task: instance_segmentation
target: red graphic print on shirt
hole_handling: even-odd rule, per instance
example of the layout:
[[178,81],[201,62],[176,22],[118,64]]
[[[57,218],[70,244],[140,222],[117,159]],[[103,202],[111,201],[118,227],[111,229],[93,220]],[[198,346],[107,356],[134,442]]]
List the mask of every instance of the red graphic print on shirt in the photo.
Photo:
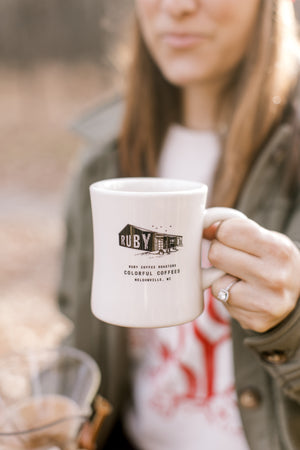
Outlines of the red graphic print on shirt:
[[[164,329],[152,330],[152,336],[150,366],[146,366],[146,374],[151,380],[151,387],[150,403],[160,415],[169,416],[181,407],[188,408],[201,408],[206,417],[216,419],[216,414],[223,423],[230,422],[227,412],[228,401],[233,402],[233,383],[232,378],[222,379],[222,374],[228,372],[227,368],[230,362],[225,360],[228,353],[226,349],[230,340],[230,330],[228,322],[217,310],[216,301],[208,290],[207,293],[207,302],[204,313],[196,320],[181,326]],[[222,360],[226,365],[226,369],[222,370]]]

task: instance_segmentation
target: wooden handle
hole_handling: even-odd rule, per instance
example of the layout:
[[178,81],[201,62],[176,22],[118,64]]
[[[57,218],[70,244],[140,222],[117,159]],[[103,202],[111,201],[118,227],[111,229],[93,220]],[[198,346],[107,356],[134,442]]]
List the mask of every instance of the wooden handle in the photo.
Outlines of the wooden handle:
[[78,438],[78,447],[85,450],[95,450],[97,437],[104,420],[107,416],[111,414],[113,408],[111,404],[105,399],[99,395],[95,398],[94,405],[95,413],[92,420],[84,423],[80,431]]

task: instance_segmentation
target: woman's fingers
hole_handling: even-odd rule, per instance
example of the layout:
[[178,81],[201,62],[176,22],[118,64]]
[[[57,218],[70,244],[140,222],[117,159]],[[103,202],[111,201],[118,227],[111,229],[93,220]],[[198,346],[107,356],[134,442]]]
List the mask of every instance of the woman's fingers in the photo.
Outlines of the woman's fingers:
[[255,295],[255,293],[250,285],[242,280],[236,278],[228,275],[225,275],[214,282],[212,286],[212,294],[217,298],[220,291],[227,288],[232,282],[236,280],[236,281],[228,290],[229,295],[227,301],[223,303],[228,307],[234,307],[249,312],[253,312],[257,310],[255,302],[251,301]]
[[296,273],[299,262],[299,251],[291,241],[284,235],[263,228],[254,222],[248,219],[231,219],[221,223],[216,233],[216,239],[213,240],[208,255],[210,262],[216,267],[234,276],[250,282],[256,280],[256,282],[267,286],[280,287],[294,282],[293,278],[297,278]]
[[218,222],[208,227],[203,230],[203,237],[208,240],[212,240],[215,239],[217,230],[220,222]]
[[222,270],[227,273],[240,279],[249,281],[253,280],[256,276],[257,265],[260,263],[257,257],[236,249],[229,247],[224,244],[220,243],[218,240],[214,240],[211,244],[208,254],[208,258],[212,265]]
[[[228,300],[224,304],[232,318],[236,319],[243,328],[253,330],[257,332],[264,332],[273,327],[287,316],[291,310],[286,304],[281,297],[272,295],[267,289],[262,289],[241,280],[238,280],[229,290]],[[234,278],[230,276],[226,275],[213,283],[212,288],[212,294],[217,298],[220,291],[228,286]]]
[[239,321],[242,326],[259,332],[268,330],[284,319],[294,308],[300,293],[300,282],[299,277],[300,255],[299,251],[289,238],[281,234],[263,228],[249,219],[230,219],[221,223],[215,233],[208,255],[209,260],[214,266],[228,274],[212,284],[212,293],[216,298],[221,289],[226,289],[233,277],[237,277],[240,281],[231,286],[226,306],[231,316]]
[[262,245],[265,245],[268,238],[266,235],[267,230],[261,227],[255,222],[249,219],[244,219],[237,218],[233,219],[229,219],[220,223],[217,229],[215,238],[221,243],[227,246],[255,256],[260,256]]
[[247,218],[233,218],[218,223],[204,230],[205,234],[211,239],[215,239],[227,246],[259,257],[263,254],[270,254],[270,256],[276,255],[276,253],[284,242],[285,246],[289,240],[284,235],[266,229],[262,227],[255,222]]

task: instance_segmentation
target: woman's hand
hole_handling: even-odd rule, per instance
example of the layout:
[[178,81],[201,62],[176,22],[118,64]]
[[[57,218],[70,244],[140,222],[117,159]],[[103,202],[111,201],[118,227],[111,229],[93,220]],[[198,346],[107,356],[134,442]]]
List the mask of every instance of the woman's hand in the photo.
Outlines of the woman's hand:
[[216,267],[227,273],[212,284],[212,294],[217,297],[219,290],[227,287],[235,276],[240,281],[232,286],[226,306],[230,315],[238,321],[243,328],[253,330],[257,332],[265,332],[280,323],[295,307],[300,294],[300,253],[298,249],[289,238],[282,234],[265,229],[250,219],[230,219],[204,230],[204,237],[212,241],[208,256],[211,263]]

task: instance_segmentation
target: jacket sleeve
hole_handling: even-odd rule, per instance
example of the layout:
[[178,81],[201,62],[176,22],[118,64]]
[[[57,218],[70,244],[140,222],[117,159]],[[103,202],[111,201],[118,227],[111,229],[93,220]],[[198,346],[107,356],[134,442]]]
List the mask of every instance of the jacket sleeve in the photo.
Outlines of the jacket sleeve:
[[[92,217],[90,204],[89,185],[98,180],[116,176],[116,151],[111,150],[95,154],[84,159],[74,177],[70,186],[66,210],[65,225],[65,239],[62,258],[62,267],[58,293],[58,301],[61,311],[72,320],[75,325],[75,330],[70,341],[74,346],[76,336],[87,326],[90,320],[90,297],[92,277],[93,253]],[[90,352],[89,345],[93,344],[83,344],[84,336],[80,336],[76,340],[80,339],[79,347]]]
[[121,122],[122,122],[124,105],[120,97],[116,96],[86,113],[73,123],[72,128],[86,143],[88,148],[83,150],[78,169],[72,181],[69,191],[65,220],[65,240],[62,257],[63,261],[58,296],[59,307],[74,323],[80,313],[81,305],[85,312],[90,296],[90,288],[92,276],[93,241],[92,234],[92,221],[90,204],[89,189],[90,184],[101,179],[114,177],[118,176],[117,153],[117,138]]
[[65,229],[64,243],[62,253],[62,266],[61,275],[58,293],[58,301],[61,311],[66,315],[74,322],[76,313],[76,306],[78,303],[78,297],[81,290],[79,285],[81,261],[80,249],[82,244],[82,233],[84,218],[84,213],[86,193],[81,192],[85,177],[83,171],[81,171],[75,174],[70,187],[68,195],[64,221]]
[[[252,349],[259,357],[262,365],[280,387],[285,395],[294,400],[300,403],[300,300],[299,298],[296,307],[292,313],[281,323],[273,329],[265,333],[260,334],[258,333],[249,334],[244,341],[245,345]],[[298,193],[298,198],[295,203],[295,207],[286,228],[286,233],[294,242],[300,251],[300,193]],[[300,277],[300,266],[298,275]]]

